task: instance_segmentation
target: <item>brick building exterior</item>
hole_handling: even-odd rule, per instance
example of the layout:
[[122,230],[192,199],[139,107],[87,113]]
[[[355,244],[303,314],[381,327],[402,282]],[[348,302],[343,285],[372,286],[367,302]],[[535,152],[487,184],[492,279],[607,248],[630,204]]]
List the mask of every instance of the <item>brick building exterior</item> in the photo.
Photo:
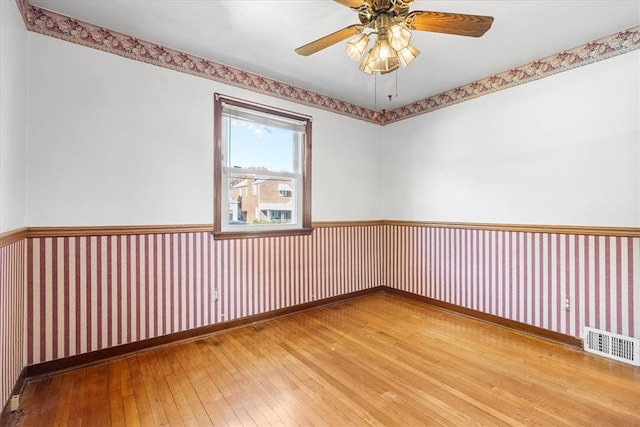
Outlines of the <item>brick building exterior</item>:
[[229,207],[229,222],[234,223],[245,223],[252,224],[261,222],[270,223],[291,223],[293,203],[291,181],[274,179],[246,178],[238,179],[231,183]]

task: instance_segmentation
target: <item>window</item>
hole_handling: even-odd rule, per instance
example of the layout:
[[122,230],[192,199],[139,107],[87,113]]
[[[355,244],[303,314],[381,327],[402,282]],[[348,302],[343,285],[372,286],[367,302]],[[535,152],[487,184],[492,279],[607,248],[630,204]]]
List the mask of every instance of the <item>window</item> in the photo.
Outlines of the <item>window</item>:
[[218,238],[232,238],[300,234],[309,234],[311,230],[311,123],[310,117],[247,102],[215,94],[214,113],[214,235]]

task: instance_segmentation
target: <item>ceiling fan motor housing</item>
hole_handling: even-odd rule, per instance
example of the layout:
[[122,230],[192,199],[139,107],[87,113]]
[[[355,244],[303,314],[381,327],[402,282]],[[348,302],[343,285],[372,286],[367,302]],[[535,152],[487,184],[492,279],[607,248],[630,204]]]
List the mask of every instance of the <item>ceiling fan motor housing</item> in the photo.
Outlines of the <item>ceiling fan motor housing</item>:
[[360,8],[358,8],[359,18],[363,25],[368,25],[377,20],[377,18],[380,14],[384,14],[388,16],[392,19],[398,18],[398,20],[404,19],[408,13],[413,0],[365,0]]

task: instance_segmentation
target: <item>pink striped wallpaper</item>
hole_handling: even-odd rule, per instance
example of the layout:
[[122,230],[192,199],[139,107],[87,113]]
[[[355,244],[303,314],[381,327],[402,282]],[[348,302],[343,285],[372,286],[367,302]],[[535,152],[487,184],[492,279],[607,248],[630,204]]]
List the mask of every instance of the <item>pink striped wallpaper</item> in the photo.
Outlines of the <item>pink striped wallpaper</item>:
[[189,233],[79,237],[29,238],[26,243],[27,261],[27,365],[33,364],[252,315],[378,286],[382,283],[381,254],[383,231],[379,225],[317,228],[311,236],[214,241],[209,233]]
[[17,242],[0,247],[0,407],[9,399],[12,390],[24,366],[24,349],[25,293],[24,280],[25,240],[21,239]]
[[[640,238],[481,230],[395,225],[385,225],[385,285],[424,296],[576,337],[581,337],[583,326],[589,326],[633,337],[640,337],[640,259]],[[570,304],[567,310],[564,305],[566,298]]]
[[[214,241],[208,232],[98,236],[30,237],[0,248],[3,268],[0,278],[3,392],[5,397],[23,365],[30,365],[265,312],[369,288],[384,285],[580,338],[582,325],[591,326],[634,337],[640,336],[640,246],[640,238],[451,228],[422,225],[375,224],[319,227],[309,236]],[[24,347],[19,344],[26,329]],[[568,311],[562,304],[569,299]]]

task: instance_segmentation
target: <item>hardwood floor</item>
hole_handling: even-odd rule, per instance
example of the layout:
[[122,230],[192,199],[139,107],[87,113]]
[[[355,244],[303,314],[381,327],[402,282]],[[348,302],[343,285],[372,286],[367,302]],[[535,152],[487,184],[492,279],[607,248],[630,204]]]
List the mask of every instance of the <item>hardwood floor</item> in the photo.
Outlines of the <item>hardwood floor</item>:
[[14,426],[78,425],[176,426],[235,425],[261,426],[426,425],[640,425],[640,368],[594,356],[575,348],[537,338],[398,297],[381,293],[206,337],[196,341],[151,350],[113,361],[29,381],[23,393],[20,412],[11,419]]

